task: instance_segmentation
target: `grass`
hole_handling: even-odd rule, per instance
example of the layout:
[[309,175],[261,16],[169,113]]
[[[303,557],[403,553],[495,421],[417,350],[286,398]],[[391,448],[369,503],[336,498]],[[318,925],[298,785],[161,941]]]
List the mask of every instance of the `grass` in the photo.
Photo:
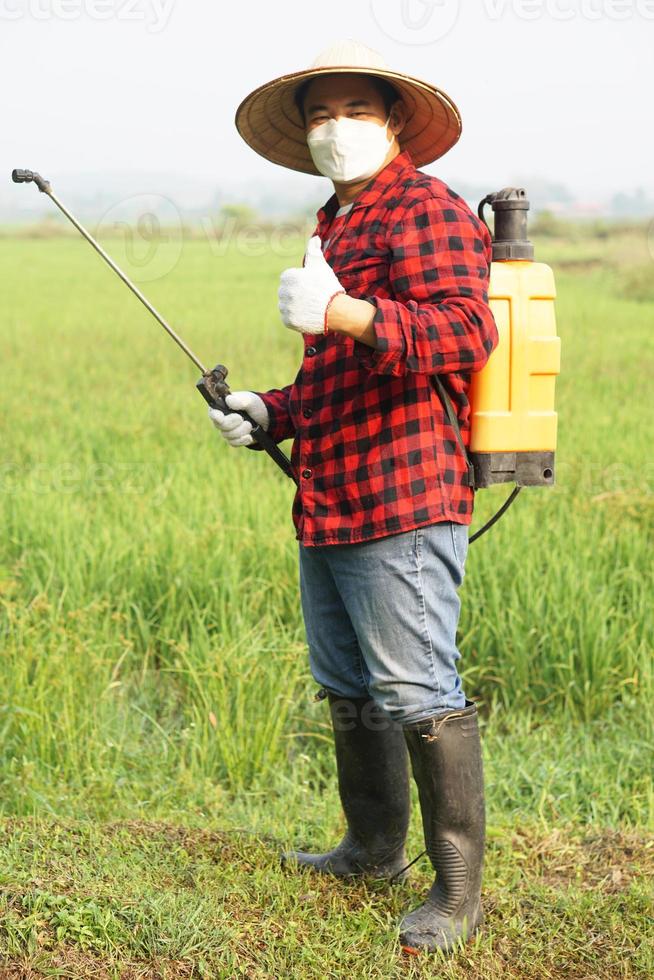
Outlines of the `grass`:
[[[429,881],[424,863],[402,887],[350,886],[279,873],[277,844],[333,842],[341,827],[325,707],[313,702],[297,594],[296,554],[290,519],[291,484],[257,453],[229,453],[209,427],[194,387],[195,371],[83,242],[72,239],[0,240],[3,269],[0,503],[4,532],[0,546],[0,848],[0,976],[237,976],[650,977],[654,971],[650,920],[654,749],[651,584],[652,489],[650,379],[654,361],[654,304],[624,291],[632,266],[646,263],[646,239],[624,233],[619,246],[609,238],[591,242],[594,261],[578,266],[566,241],[537,240],[538,257],[557,265],[558,315],[564,362],[558,389],[560,433],[557,488],[524,492],[503,521],[471,549],[462,598],[461,644],[467,689],[482,705],[490,829],[486,879],[488,930],[449,965],[397,960],[394,922]],[[163,244],[157,260],[167,273],[143,287],[203,358],[227,362],[233,387],[267,387],[291,381],[298,365],[298,338],[278,324],[274,300],[278,273],[301,255],[301,242],[288,240],[261,256],[200,241]],[[481,524],[507,494],[501,487],[478,495],[475,524]],[[412,826],[412,854],[421,849],[417,811]]]
[[[352,884],[279,872],[276,849],[264,840],[245,834],[185,828],[165,823],[132,821],[95,826],[8,821],[0,839],[1,858],[14,867],[12,883],[3,886],[3,930],[9,961],[33,970],[67,970],[62,976],[197,977],[397,977],[490,978],[498,975],[519,979],[567,976],[607,978],[651,976],[654,963],[651,953],[652,929],[646,913],[652,895],[647,878],[654,873],[654,847],[636,833],[581,833],[564,826],[548,834],[530,827],[490,836],[487,855],[486,932],[448,963],[437,957],[397,959],[393,923],[406,907],[416,904],[429,879],[423,870],[410,883],[391,888],[380,883]],[[551,938],[545,945],[537,938],[544,933]]]

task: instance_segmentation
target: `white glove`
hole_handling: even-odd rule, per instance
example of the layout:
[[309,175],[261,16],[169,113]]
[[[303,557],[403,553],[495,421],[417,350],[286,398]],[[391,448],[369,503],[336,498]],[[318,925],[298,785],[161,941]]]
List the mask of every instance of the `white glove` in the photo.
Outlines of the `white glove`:
[[320,334],[325,332],[326,324],[326,312],[330,301],[336,294],[346,292],[324,257],[319,236],[314,236],[308,241],[304,267],[287,269],[281,274],[279,290],[279,310],[283,321],[286,326],[301,333]]
[[[209,416],[229,445],[234,447],[251,445],[256,441],[251,437],[252,424],[237,414],[232,413],[226,414],[219,409],[209,408]],[[236,391],[226,396],[225,401],[229,408],[244,411],[266,431],[269,424],[269,416],[266,406],[260,396],[250,391]]]

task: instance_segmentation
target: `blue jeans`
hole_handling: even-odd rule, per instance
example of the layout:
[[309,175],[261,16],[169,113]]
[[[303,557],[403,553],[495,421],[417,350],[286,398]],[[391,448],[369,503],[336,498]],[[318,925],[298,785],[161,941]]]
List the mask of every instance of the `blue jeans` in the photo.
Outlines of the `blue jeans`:
[[403,725],[419,722],[439,712],[463,708],[466,702],[456,664],[460,656],[455,640],[460,608],[458,590],[463,580],[468,544],[468,527],[448,521],[362,543],[300,547],[300,579],[302,606],[308,642],[311,672],[318,685],[344,698],[372,698],[396,721]]

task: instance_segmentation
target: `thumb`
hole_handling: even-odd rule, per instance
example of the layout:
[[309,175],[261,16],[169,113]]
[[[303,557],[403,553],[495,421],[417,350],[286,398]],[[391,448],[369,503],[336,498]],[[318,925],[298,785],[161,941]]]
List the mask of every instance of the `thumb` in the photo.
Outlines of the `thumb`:
[[307,245],[304,262],[304,268],[316,268],[325,263],[326,261],[323,255],[321,241],[320,237],[316,235],[311,238]]

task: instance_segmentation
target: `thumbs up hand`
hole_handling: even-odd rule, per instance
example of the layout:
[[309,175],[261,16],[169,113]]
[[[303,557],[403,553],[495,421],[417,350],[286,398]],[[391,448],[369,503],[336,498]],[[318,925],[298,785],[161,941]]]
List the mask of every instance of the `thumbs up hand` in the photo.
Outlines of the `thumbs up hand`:
[[281,276],[278,296],[281,318],[286,326],[301,333],[318,334],[327,332],[327,313],[330,302],[337,295],[345,291],[323,255],[319,236],[313,236],[308,243],[303,268],[293,268],[285,270]]

